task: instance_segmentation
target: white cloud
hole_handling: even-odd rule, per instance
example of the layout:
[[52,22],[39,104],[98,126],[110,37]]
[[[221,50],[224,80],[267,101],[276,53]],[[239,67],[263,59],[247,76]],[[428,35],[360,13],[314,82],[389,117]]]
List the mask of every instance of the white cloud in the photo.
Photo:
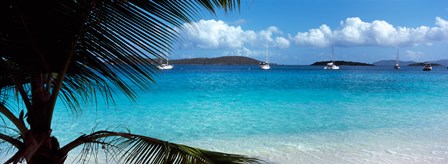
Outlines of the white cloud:
[[383,20],[377,20],[370,22],[365,22],[357,17],[352,18],[348,18],[340,23],[340,28],[337,30],[332,30],[326,24],[322,25],[318,28],[308,30],[308,32],[298,32],[295,37],[292,38],[297,45],[302,46],[324,47],[329,46],[333,41],[336,45],[343,46],[413,46],[423,44],[429,45],[433,42],[448,40],[448,21],[436,16],[435,27],[422,26],[413,28],[405,27],[395,27],[389,23]]
[[280,48],[288,48],[290,45],[290,41],[285,38],[281,37],[276,37],[275,40],[276,46]]
[[294,38],[297,44],[302,45],[309,46],[324,47],[330,44],[331,44],[331,30],[328,26],[324,24],[325,25],[321,25],[319,29],[311,29],[307,32],[301,33],[299,32]]
[[417,60],[415,61],[421,60],[421,57],[422,59],[425,55],[426,54],[420,51],[416,51],[406,50],[405,55],[405,57],[406,55],[408,59],[413,60]]
[[284,37],[280,29],[274,26],[268,27],[267,29],[256,32],[251,30],[244,30],[239,26],[232,26],[220,20],[200,20],[199,22],[195,22],[190,24],[185,24],[183,28],[188,30],[181,32],[185,39],[182,44],[181,47],[185,49],[189,48],[212,49],[224,49],[235,50],[235,52],[241,51],[242,53],[251,54],[253,53],[248,53],[249,48],[264,48],[268,43],[269,47],[280,48],[288,48],[290,45],[290,41]]
[[251,31],[243,31],[240,26],[236,27],[227,25],[222,21],[208,20],[210,21],[201,20],[201,21],[184,26],[187,30],[187,37],[192,45],[187,46],[194,46],[200,48],[208,49],[231,48],[240,48],[249,40],[253,40],[255,37],[255,32]]

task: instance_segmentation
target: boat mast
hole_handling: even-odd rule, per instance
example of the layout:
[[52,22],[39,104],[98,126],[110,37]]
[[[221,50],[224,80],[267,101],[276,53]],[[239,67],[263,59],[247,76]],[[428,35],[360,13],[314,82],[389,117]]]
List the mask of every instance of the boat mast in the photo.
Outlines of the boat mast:
[[265,55],[265,63],[268,63],[268,44],[266,40],[266,44]]
[[332,47],[331,51],[332,49],[331,55],[331,59],[333,63],[334,64],[335,64],[334,61],[334,42],[332,42]]
[[399,64],[399,49],[397,49],[396,63],[398,66]]

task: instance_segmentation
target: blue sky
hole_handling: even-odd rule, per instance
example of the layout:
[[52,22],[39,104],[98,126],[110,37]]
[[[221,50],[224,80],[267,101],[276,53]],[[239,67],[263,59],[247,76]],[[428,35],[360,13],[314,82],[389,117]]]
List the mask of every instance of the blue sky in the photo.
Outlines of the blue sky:
[[269,62],[284,64],[310,64],[316,61],[329,60],[331,52],[331,42],[334,46],[336,60],[345,60],[371,63],[377,61],[387,59],[395,59],[397,49],[400,49],[400,60],[426,61],[448,59],[448,1],[443,0],[317,0],[242,0],[240,12],[234,12],[227,14],[221,12],[216,15],[205,15],[201,20],[185,26],[192,29],[182,33],[183,37],[176,46],[171,58],[215,57],[232,55],[253,57],[259,60],[264,59],[264,52],[267,45],[269,49]]

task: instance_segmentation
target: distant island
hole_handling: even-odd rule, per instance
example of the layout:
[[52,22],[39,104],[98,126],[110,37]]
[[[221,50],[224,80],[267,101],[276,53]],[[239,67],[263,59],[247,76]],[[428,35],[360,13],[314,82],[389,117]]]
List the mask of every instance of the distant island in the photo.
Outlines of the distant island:
[[[340,65],[353,66],[375,66],[372,64],[359,62],[347,61],[334,61],[336,65]],[[332,61],[319,61],[317,62],[316,62],[310,65],[313,66],[323,66]]]
[[200,58],[182,59],[170,60],[169,63],[172,64],[177,65],[175,64],[184,65],[257,65],[261,62],[257,60],[252,58],[240,56],[222,56],[224,57],[208,58]]
[[[378,66],[392,66],[396,64],[398,62],[395,60],[383,60],[375,62],[374,61],[373,65]],[[407,65],[417,63],[414,61],[399,61],[400,65]]]
[[441,66],[441,64],[433,63],[420,62],[418,63],[409,64],[408,66],[424,66],[426,64],[431,64],[431,66]]
[[[169,60],[169,64],[180,65],[258,65],[261,61],[252,58],[241,56],[221,56],[223,57],[207,58],[201,58],[179,59],[175,59]],[[359,62],[347,61],[335,61],[336,65],[355,66],[392,66],[396,64],[396,60],[383,60],[372,63],[373,64]],[[409,61],[399,61],[401,66],[424,66],[425,63],[431,63],[432,66],[439,66],[448,65],[448,59],[442,59],[444,60],[430,61],[421,62]],[[318,61],[310,65],[312,66],[323,66],[332,61]],[[166,63],[166,60],[152,59],[147,59],[152,63],[156,65],[161,62]],[[273,63],[269,63],[272,65],[277,65],[279,64]],[[122,62],[114,62],[115,64]]]

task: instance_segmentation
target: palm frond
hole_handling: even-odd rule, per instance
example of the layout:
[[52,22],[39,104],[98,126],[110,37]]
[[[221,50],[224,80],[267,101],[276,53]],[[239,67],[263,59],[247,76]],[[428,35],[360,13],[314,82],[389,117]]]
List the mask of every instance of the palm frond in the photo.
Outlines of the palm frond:
[[16,137],[8,135],[1,133],[0,134],[0,140],[2,140],[8,143],[17,148],[19,148],[23,147],[23,142]]
[[8,118],[8,120],[12,122],[19,131],[19,134],[23,136],[28,130],[25,125],[23,121],[23,110],[18,118],[7,108],[2,104],[0,104],[0,114],[1,114]]
[[[76,111],[80,108],[80,104],[89,101],[96,101],[98,93],[109,102],[113,102],[114,92],[119,91],[134,101],[137,97],[137,90],[149,90],[151,84],[155,83],[154,78],[157,74],[154,59],[164,59],[172,50],[173,44],[178,37],[177,28],[181,28],[184,23],[191,22],[200,17],[200,13],[207,11],[214,14],[220,8],[229,11],[239,7],[239,0],[188,0],[184,1],[170,0],[112,0],[96,1],[84,0],[68,1],[64,0],[42,1],[12,0],[1,0],[0,5],[0,19],[3,23],[0,27],[0,90],[0,96],[14,89],[18,90],[27,107],[28,121],[29,125],[45,122],[38,126],[38,132],[50,129],[55,102],[59,96],[69,108]],[[126,163],[240,163],[257,162],[257,160],[243,156],[208,151],[128,133],[120,133],[105,131],[101,131],[82,136],[60,150],[62,154],[66,154],[75,147],[82,145],[98,149],[98,145],[107,145],[107,152],[121,156],[116,160]],[[49,102],[48,109],[36,110],[28,107],[30,102],[35,100],[28,100],[34,90],[22,89],[30,84],[33,78],[39,80],[39,91],[44,91],[45,103]],[[27,129],[23,122],[23,113],[16,118],[7,108],[1,108],[1,113],[11,120],[17,127],[22,135],[26,133]],[[34,147],[21,149],[10,159],[14,162],[28,154],[33,155],[40,145]],[[14,145],[19,146],[13,139],[3,135],[0,139],[8,141]],[[4,99],[0,99],[0,104],[4,104]],[[30,150],[34,153],[26,152]]]
[[[141,1],[137,0],[128,2],[110,3],[107,1],[95,4],[87,21],[83,35],[77,43],[75,60],[78,61],[71,69],[78,75],[80,70],[87,76],[83,77],[84,81],[92,81],[88,84],[96,83],[103,84],[113,84],[132,99],[136,98],[136,94],[135,89],[149,90],[148,85],[155,82],[153,78],[156,74],[154,57],[159,59],[166,58],[166,54],[171,54],[173,42],[177,39],[178,35],[174,27],[181,27],[183,23],[192,21],[199,17],[198,13],[202,11],[202,6],[214,14],[216,8],[223,8],[227,11],[235,8],[239,1],[207,1],[203,0],[199,1]],[[112,98],[113,93],[111,87],[106,86],[92,85],[97,87],[99,93],[103,93],[113,102]],[[67,88],[66,93],[79,93],[83,95],[90,93],[94,93],[89,90],[83,94],[77,90],[79,92],[73,92],[74,90]],[[83,79],[78,76],[74,76],[69,72],[71,81]]]
[[[233,10],[239,6],[239,0],[215,0],[157,1],[137,0],[125,1],[91,1],[87,0],[67,1],[50,1],[40,2],[36,1],[4,0],[1,5],[1,18],[3,22],[0,33],[0,58],[15,63],[20,71],[2,73],[0,80],[8,79],[12,74],[22,73],[18,78],[18,83],[29,83],[30,73],[59,74],[55,77],[65,76],[61,89],[66,103],[72,109],[77,110],[81,100],[74,100],[92,93],[92,89],[99,93],[105,93],[107,99],[113,102],[111,85],[126,94],[129,98],[135,100],[137,96],[136,90],[149,90],[149,85],[155,83],[153,77],[157,74],[153,58],[164,59],[172,50],[172,46],[178,35],[174,27],[181,27],[184,23],[193,21],[198,18],[203,11],[214,13],[216,9],[221,8],[227,11]],[[81,89],[75,87],[82,83],[96,84],[100,83],[109,85],[92,85],[90,89]],[[50,83],[51,91],[58,91],[60,86]],[[64,63],[70,64],[66,73]],[[16,85],[13,83],[4,83],[1,85]],[[66,62],[69,58],[70,62]]]
[[91,134],[82,136],[60,149],[62,153],[66,153],[78,146],[83,145],[83,149],[80,154],[78,160],[86,162],[90,159],[96,160],[99,151],[103,150],[112,158],[107,160],[114,160],[119,163],[153,163],[157,164],[172,163],[226,163],[257,163],[261,162],[260,160],[246,156],[209,151],[178,144],[168,142],[144,136],[127,133],[123,133],[107,131],[99,131]]

